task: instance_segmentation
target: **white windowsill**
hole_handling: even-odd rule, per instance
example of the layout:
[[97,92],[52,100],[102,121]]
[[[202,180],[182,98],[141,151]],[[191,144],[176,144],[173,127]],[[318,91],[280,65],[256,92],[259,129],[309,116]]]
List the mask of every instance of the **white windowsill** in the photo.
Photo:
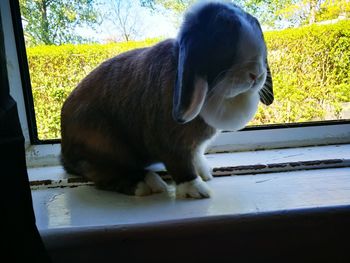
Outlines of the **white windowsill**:
[[81,186],[73,188],[58,188],[32,191],[37,225],[39,230],[54,230],[58,228],[85,227],[103,227],[174,220],[238,214],[243,214],[316,207],[335,206],[350,204],[350,168],[335,168],[329,169],[277,173],[216,178],[208,183],[214,193],[210,199],[194,200],[175,200],[173,188],[169,193],[158,194],[144,197],[137,197],[127,196],[116,193],[98,190],[91,186]]
[[[132,224],[217,216],[256,213],[315,207],[334,206],[350,204],[350,145],[331,145],[327,146],[233,153],[211,154],[207,155],[209,162],[216,168],[221,167],[244,166],[242,170],[234,170],[235,174],[244,172],[245,176],[230,176],[216,177],[208,183],[213,193],[211,199],[195,200],[180,200],[175,198],[174,189],[170,184],[168,193],[159,194],[143,197],[134,197],[95,189],[93,185],[66,182],[68,177],[60,166],[28,168],[28,172],[32,186],[32,195],[37,225],[40,231],[54,231],[59,228],[84,227],[127,225]],[[296,163],[307,162],[305,166],[281,166],[276,170],[268,167],[249,170],[249,166],[256,165]]]

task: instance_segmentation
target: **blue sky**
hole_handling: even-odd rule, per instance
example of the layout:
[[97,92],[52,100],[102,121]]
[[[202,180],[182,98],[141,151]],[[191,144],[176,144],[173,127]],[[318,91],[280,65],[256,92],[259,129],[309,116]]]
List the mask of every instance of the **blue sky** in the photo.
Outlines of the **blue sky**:
[[[171,11],[160,8],[160,12],[156,12],[140,6],[138,0],[132,1],[124,1],[126,4],[122,7],[121,11],[122,18],[127,17],[127,21],[135,28],[138,33],[132,37],[134,40],[141,40],[146,38],[163,37],[176,37],[177,31],[177,23],[176,16]],[[108,39],[113,39],[118,41],[122,41],[120,34],[121,30],[116,26],[113,19],[113,15],[109,15],[113,12],[108,0],[103,0],[101,4],[97,7],[103,18],[103,22],[96,30],[86,27],[77,29],[80,35],[97,40],[99,42],[107,42]]]
[[[120,0],[123,4],[121,9],[123,15],[127,14],[128,20],[135,23],[135,28],[138,34],[133,36],[131,40],[140,40],[157,37],[174,38],[177,34],[178,26],[180,23],[179,17],[171,11],[159,6],[157,7],[157,11],[153,11],[148,8],[142,7],[141,8],[139,0]],[[107,42],[111,40],[118,41],[123,41],[123,39],[120,35],[121,30],[117,28],[109,16],[112,11],[110,4],[114,0],[95,0],[100,2],[95,7],[104,18],[102,24],[95,30],[86,27],[78,29],[79,34],[85,37],[92,38],[97,41],[103,43]],[[263,26],[263,31],[267,30],[267,28]]]

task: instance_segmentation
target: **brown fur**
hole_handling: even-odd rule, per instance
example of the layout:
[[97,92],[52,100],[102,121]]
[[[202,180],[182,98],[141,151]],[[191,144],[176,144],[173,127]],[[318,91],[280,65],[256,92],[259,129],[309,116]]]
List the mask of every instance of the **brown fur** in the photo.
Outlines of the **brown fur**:
[[62,163],[68,172],[83,175],[95,182],[97,186],[106,189],[112,189],[129,194],[133,194],[136,184],[144,178],[146,165],[156,162],[163,162],[177,183],[192,180],[197,176],[192,163],[194,152],[198,146],[214,134],[215,130],[206,124],[199,116],[189,123],[183,124],[176,123],[172,117],[172,109],[173,91],[177,69],[178,45],[175,40],[166,40],[152,47],[130,51],[106,61],[94,70],[77,86],[64,103],[61,115],[62,149]]

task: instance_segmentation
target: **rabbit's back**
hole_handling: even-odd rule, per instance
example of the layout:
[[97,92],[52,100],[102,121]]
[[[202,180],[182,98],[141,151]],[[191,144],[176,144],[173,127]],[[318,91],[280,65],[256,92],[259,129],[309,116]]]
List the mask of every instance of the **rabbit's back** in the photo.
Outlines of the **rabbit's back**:
[[[167,40],[153,47],[129,51],[104,62],[83,79],[73,91],[63,105],[61,115],[62,151],[62,156],[66,163],[71,159],[79,159],[79,155],[84,159],[94,159],[98,155],[104,156],[104,160],[117,161],[125,164],[138,162],[135,156],[139,156],[139,160],[148,161],[149,154],[145,152],[145,131],[148,127],[152,127],[159,117],[153,115],[166,115],[167,110],[171,114],[171,107],[172,95],[170,90],[175,77],[174,68],[176,67],[175,44],[173,40]],[[163,104],[163,110],[158,113],[159,104]],[[156,57],[157,63],[151,63]]]

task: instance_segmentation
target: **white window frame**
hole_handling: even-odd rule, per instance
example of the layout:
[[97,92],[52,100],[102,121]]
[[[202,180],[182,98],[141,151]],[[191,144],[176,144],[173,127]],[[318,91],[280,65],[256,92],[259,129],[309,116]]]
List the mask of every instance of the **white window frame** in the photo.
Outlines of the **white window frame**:
[[4,33],[5,51],[6,57],[6,63],[8,75],[8,79],[10,88],[10,94],[14,99],[17,103],[18,112],[23,134],[24,135],[26,147],[30,146],[30,140],[28,122],[27,118],[23,92],[20,74],[20,72],[17,54],[16,44],[11,14],[10,5],[9,0],[0,1],[0,8],[2,20],[3,29]]
[[[301,127],[294,127],[288,128],[287,124],[285,128],[272,128],[231,132],[222,132],[213,142],[207,152],[218,152],[249,151],[267,149],[299,147],[320,145],[341,144],[350,143],[350,123],[345,124],[330,124]],[[35,145],[30,143],[29,129],[20,74],[20,69],[18,61],[16,44],[12,20],[9,0],[0,1],[1,12],[5,38],[5,49],[10,90],[12,97],[16,100],[19,114],[20,121],[25,140],[28,166],[59,165],[60,144],[47,144]]]

